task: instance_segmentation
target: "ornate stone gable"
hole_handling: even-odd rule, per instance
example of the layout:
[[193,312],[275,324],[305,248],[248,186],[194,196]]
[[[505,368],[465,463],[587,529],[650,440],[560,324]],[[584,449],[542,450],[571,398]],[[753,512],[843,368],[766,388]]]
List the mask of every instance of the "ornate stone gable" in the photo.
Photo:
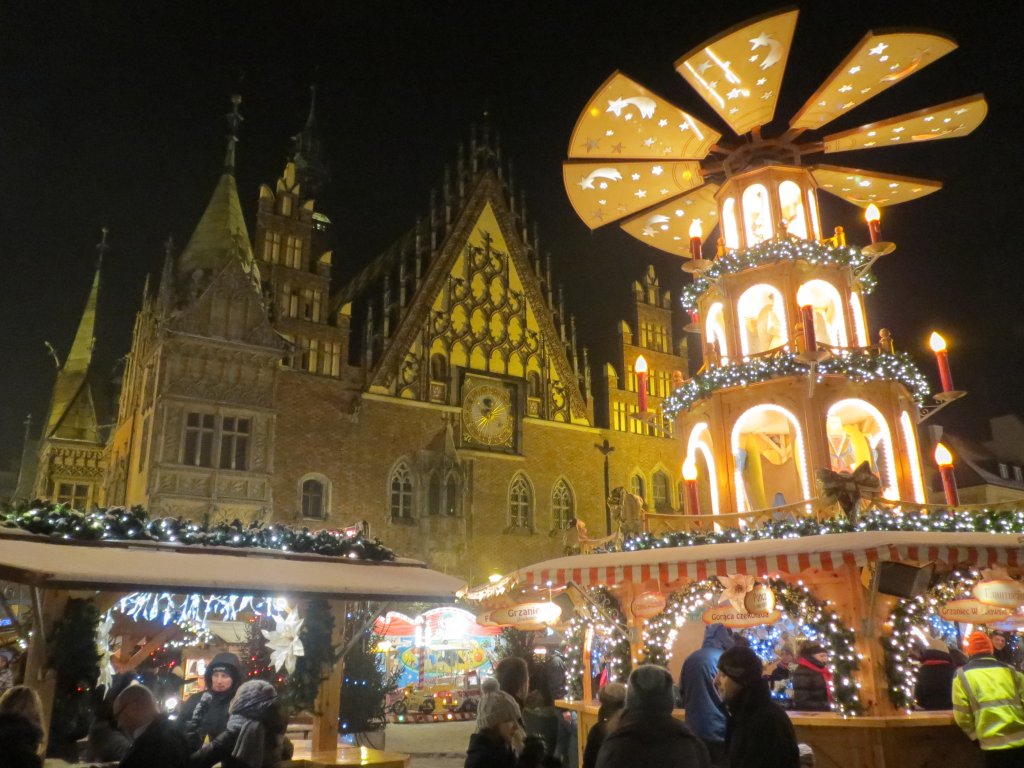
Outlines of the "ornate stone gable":
[[438,390],[437,372],[431,370],[432,360],[440,358],[446,369],[455,366],[517,378],[536,376],[536,395],[544,404],[533,416],[589,425],[587,409],[561,337],[504,200],[499,181],[489,174],[483,176],[426,275],[402,320],[368,378],[369,384],[405,398],[434,401],[448,399]]

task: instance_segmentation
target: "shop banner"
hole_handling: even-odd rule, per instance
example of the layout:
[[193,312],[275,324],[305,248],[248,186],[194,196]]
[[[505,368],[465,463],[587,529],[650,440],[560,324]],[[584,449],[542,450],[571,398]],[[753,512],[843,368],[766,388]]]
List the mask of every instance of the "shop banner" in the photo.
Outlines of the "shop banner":
[[719,623],[733,629],[742,629],[765,625],[773,624],[781,618],[781,611],[774,609],[769,611],[749,612],[737,611],[733,606],[717,606],[706,609],[702,615],[702,621],[706,624],[714,624]]
[[972,593],[977,600],[986,605],[1015,610],[1024,604],[1024,584],[1011,579],[982,580],[973,587]]
[[1012,612],[1004,608],[985,604],[976,599],[970,598],[949,601],[939,607],[938,613],[941,618],[947,621],[980,624],[988,624],[998,622],[1007,618]]
[[483,625],[510,626],[525,630],[541,629],[548,625],[556,623],[561,615],[561,607],[553,602],[537,602],[513,605],[493,610],[479,616],[476,620]]

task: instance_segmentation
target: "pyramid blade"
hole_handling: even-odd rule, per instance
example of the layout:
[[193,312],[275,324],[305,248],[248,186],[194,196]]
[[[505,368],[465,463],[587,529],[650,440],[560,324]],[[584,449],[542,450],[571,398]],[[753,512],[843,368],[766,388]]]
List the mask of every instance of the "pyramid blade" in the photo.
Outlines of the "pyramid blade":
[[722,135],[619,72],[615,72],[594,94],[581,114],[570,139],[569,158],[612,157],[619,159],[703,159]]
[[620,224],[621,228],[645,244],[678,256],[691,258],[689,228],[694,219],[700,219],[705,241],[717,225],[717,203],[714,197],[719,188],[716,184],[708,183],[684,195],[628,219]]
[[846,113],[954,50],[958,46],[952,39],[938,34],[911,30],[912,31],[869,32],[825,81],[790,121],[791,128],[802,130],[817,129]]
[[741,135],[772,121],[794,33],[798,10],[790,10],[780,13],[773,13],[747,21],[716,36],[677,60],[674,66],[679,73],[737,134]]
[[568,197],[576,212],[588,227],[594,229],[643,210],[699,186],[703,182],[698,161],[630,161],[622,162],[606,160],[590,162],[563,162],[563,178]]
[[861,169],[828,165],[818,165],[811,168],[812,175],[821,190],[830,193],[858,206],[865,207],[872,203],[881,206],[889,206],[923,197],[941,189],[942,185],[940,181],[920,179]]
[[900,146],[927,141],[962,137],[968,135],[981,124],[987,114],[987,102],[982,94],[971,96],[827,136],[823,140],[825,154],[870,148]]

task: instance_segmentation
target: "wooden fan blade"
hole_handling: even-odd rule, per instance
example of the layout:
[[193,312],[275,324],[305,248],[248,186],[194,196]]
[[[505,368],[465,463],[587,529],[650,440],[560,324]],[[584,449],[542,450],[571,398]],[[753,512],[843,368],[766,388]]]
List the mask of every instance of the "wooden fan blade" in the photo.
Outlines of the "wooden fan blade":
[[674,198],[658,206],[623,221],[620,226],[626,232],[648,245],[678,256],[691,258],[689,227],[695,219],[700,220],[705,240],[717,225],[717,203],[714,197],[720,187],[710,182],[680,197]]
[[617,71],[594,93],[578,119],[571,137],[568,154],[570,158],[614,157],[620,159],[701,159],[707,156],[712,146],[721,138],[721,134]]
[[943,184],[939,181],[908,177],[861,169],[828,165],[816,165],[811,168],[811,173],[820,189],[864,208],[873,203],[879,206],[889,206],[920,198],[941,189]]
[[678,72],[739,136],[767,123],[773,119],[779,92],[794,34],[798,10],[788,10],[781,13],[774,12],[742,23],[712,38],[677,60],[674,66]]
[[791,129],[810,130],[819,128],[853,109],[954,50],[958,46],[951,38],[928,32],[913,31],[869,32],[824,82],[790,121]]
[[969,134],[980,125],[987,115],[987,103],[983,95],[977,94],[940,105],[927,108],[827,136],[823,140],[825,154],[868,148],[899,146],[927,141],[962,137]]
[[563,180],[570,201],[577,213],[587,226],[594,229],[638,212],[688,191],[703,183],[699,162],[674,160],[622,161],[604,160],[600,161],[563,163]]

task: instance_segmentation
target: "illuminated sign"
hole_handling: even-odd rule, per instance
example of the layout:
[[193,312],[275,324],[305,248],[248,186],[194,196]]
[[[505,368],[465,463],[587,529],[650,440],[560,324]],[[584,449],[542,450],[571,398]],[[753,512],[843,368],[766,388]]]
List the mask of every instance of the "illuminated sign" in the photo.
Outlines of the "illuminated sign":
[[730,606],[717,606],[706,609],[702,615],[702,621],[706,624],[722,624],[728,628],[739,629],[750,628],[774,623],[781,618],[781,611],[776,609],[756,612],[741,612]]
[[486,625],[511,626],[521,629],[542,628],[558,621],[561,615],[561,606],[551,602],[539,602],[518,604],[496,609],[478,617],[479,623]]
[[938,614],[941,618],[948,621],[981,624],[987,624],[997,622],[1005,619],[1012,613],[1007,609],[985,604],[975,599],[960,599],[950,601],[939,607]]

